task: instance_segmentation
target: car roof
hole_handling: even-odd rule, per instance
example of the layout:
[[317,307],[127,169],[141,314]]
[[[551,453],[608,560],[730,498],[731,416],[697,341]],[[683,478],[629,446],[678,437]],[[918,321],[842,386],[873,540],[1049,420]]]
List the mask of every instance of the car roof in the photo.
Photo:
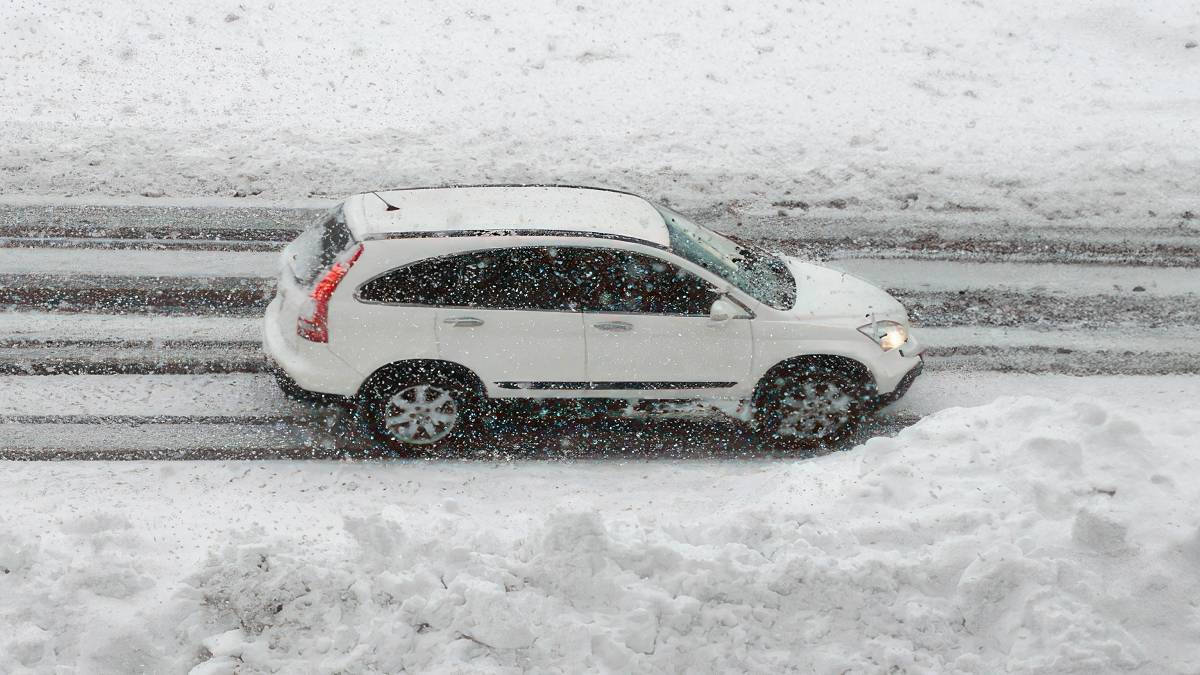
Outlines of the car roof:
[[646,200],[633,194],[601,188],[549,185],[497,185],[493,186],[457,186],[398,189],[364,193],[349,198],[344,205],[347,224],[357,239],[436,235],[490,235],[494,234],[590,236],[639,240],[663,247],[669,246],[668,232],[662,215]]

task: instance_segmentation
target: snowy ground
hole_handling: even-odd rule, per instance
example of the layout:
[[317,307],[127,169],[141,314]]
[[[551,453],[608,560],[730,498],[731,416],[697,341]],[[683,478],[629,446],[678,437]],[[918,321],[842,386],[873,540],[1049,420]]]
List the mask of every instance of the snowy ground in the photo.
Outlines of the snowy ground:
[[1172,408],[1168,401],[1200,394],[1197,378],[1065,378],[1038,397],[1002,397],[977,407],[943,409],[893,438],[877,438],[853,450],[810,461],[471,461],[111,463],[4,463],[0,484],[7,503],[0,519],[0,671],[47,672],[54,664],[85,672],[232,672],[387,672],[427,669],[460,672],[533,671],[840,672],[1193,672],[1200,668],[1200,514],[1195,409]]
[[471,0],[416,3],[336,3],[320,0],[285,3],[200,2],[83,4],[15,1],[7,4],[0,28],[0,132],[7,150],[0,162],[0,192],[42,195],[259,196],[276,200],[339,195],[372,187],[453,182],[572,181],[628,188],[687,206],[721,203],[743,212],[890,217],[892,226],[945,217],[1003,228],[1069,224],[1196,228],[1200,211],[1200,51],[1200,8],[1191,0],[1156,0],[1149,3],[1018,0],[801,3],[565,2],[546,0],[503,7]]
[[[478,2],[90,3],[12,0],[0,12],[0,556],[0,673],[786,672],[813,673],[1200,673],[1200,365],[1200,77],[1200,6],[1190,0],[934,1],[803,3]],[[441,183],[558,181],[623,187],[680,206],[707,224],[865,276],[905,298],[930,349],[926,374],[850,446],[814,459],[748,445],[738,428],[705,420],[502,426],[491,441],[456,459],[382,460],[342,412],[287,403],[264,370],[256,326],[280,245],[330,201],[370,187]]]
[[[944,247],[931,255],[921,233],[886,237],[864,225],[829,228],[832,262],[942,308],[939,327],[918,327],[930,348],[927,374],[851,446],[814,460],[748,446],[736,427],[708,422],[593,422],[561,428],[514,424],[459,460],[381,461],[337,409],[315,410],[287,402],[262,369],[255,292],[199,305],[198,287],[224,280],[270,284],[271,250],[294,224],[285,210],[0,206],[0,292],[10,303],[0,320],[0,457],[40,460],[0,462],[0,672],[396,672],[402,669],[460,672],[1000,672],[1194,672],[1200,668],[1200,514],[1196,475],[1200,416],[1186,403],[1200,396],[1194,321],[1197,282],[1195,237],[1077,232],[989,239],[965,225],[942,230]],[[1010,325],[989,327],[973,302],[1008,304]],[[1046,299],[1100,313],[1082,325]],[[1149,313],[1141,324],[1117,311],[1123,303]],[[106,302],[124,293],[142,294],[134,304]],[[58,301],[75,286],[77,305]]]
[[[915,293],[970,294],[1019,309],[1012,326],[985,326],[974,306],[945,310],[943,327],[921,327],[931,347],[928,373],[851,448],[809,461],[752,447],[729,425],[578,425],[562,431],[519,427],[459,461],[370,460],[339,414],[290,405],[260,368],[253,295],[228,299],[195,315],[172,314],[211,275],[262,275],[273,254],[245,250],[228,236],[278,238],[251,215],[234,227],[221,214],[47,208],[39,215],[3,208],[0,290],[12,303],[0,317],[0,376],[0,451],[4,456],[63,460],[0,462],[0,672],[348,672],[446,671],[769,672],[1194,672],[1200,669],[1200,489],[1195,487],[1200,417],[1188,403],[1200,396],[1194,339],[1195,243],[1188,239],[1009,238],[984,254],[974,234],[932,258],[910,244],[844,242],[835,263]],[[148,294],[142,305],[61,306],[52,296],[27,295],[50,282],[97,286],[83,300],[177,283],[180,298]],[[1121,301],[1152,309],[1154,324],[1076,326],[1038,298],[1114,313]],[[1082,245],[1117,266],[1062,262]],[[30,375],[73,365],[126,374]],[[1112,373],[1098,377],[1036,374],[1076,370]],[[995,250],[1033,252],[1018,265]],[[172,457],[215,458],[205,462],[145,462]],[[1130,262],[1145,245],[1157,263]]]

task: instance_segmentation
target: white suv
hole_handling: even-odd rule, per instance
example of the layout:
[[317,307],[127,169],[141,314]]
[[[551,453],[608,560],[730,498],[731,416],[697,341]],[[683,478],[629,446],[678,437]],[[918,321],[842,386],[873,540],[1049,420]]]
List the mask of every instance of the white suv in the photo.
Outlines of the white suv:
[[840,438],[864,415],[902,395],[922,367],[922,348],[911,334],[905,307],[883,291],[847,274],[736,242],[635,195],[612,190],[563,186],[473,186],[394,190],[353,195],[286,248],[277,294],[266,313],[265,347],[285,391],[296,397],[345,398],[382,441],[401,449],[430,448],[470,437],[492,410],[505,401],[605,400],[633,408],[714,407],[753,425],[765,438],[820,443]]

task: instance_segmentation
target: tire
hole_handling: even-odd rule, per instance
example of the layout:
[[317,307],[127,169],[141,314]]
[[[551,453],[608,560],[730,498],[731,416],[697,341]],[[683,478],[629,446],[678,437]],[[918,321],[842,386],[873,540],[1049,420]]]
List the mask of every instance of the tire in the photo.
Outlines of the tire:
[[378,441],[397,454],[406,455],[432,454],[443,450],[460,448],[470,441],[480,440],[483,427],[482,421],[485,398],[477,389],[454,376],[429,366],[414,366],[385,374],[368,383],[356,403],[355,416]]
[[760,385],[755,397],[755,411],[754,422],[756,437],[762,442],[806,449],[832,448],[850,438],[865,415],[869,413],[869,388],[855,378],[826,366],[813,367],[769,376]]

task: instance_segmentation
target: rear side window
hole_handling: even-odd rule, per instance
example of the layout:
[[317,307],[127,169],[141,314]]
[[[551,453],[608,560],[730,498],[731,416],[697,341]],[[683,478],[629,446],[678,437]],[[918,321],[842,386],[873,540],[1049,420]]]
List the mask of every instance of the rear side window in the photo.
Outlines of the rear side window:
[[316,223],[305,230],[290,244],[284,249],[284,262],[297,283],[306,287],[312,284],[322,272],[326,270],[348,249],[356,242],[345,222],[341,204]]
[[362,300],[395,304],[525,310],[579,311],[578,289],[566,275],[561,261],[563,248],[530,248],[487,250],[423,261],[395,270],[372,280],[360,287],[359,296]]

